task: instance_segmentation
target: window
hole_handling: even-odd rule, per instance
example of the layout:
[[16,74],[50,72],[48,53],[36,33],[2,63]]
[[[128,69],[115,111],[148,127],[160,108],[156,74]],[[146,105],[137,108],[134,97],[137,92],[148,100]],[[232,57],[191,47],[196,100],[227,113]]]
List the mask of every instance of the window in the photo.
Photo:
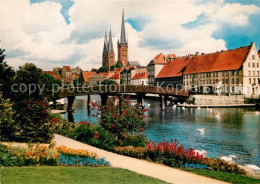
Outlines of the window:
[[248,75],[251,76],[251,71],[248,71]]
[[227,78],[226,80],[226,84],[228,84],[229,83]]
[[235,80],[236,79],[232,78],[232,84],[235,84]]
[[259,76],[259,71],[257,71],[257,76]]
[[215,79],[213,79],[213,84],[215,84]]
[[257,68],[259,68],[259,63],[257,63]]
[[253,76],[255,76],[255,71],[253,71]]
[[225,80],[223,78],[222,80],[222,84],[225,84]]
[[213,77],[215,77],[215,72],[213,72]]
[[185,75],[183,75],[183,79],[185,79]]
[[253,82],[253,84],[255,84],[255,80],[256,81],[254,77]]
[[235,75],[239,76],[239,70],[237,70],[237,74]]
[[226,72],[226,76],[228,76],[229,75],[227,70]]
[[209,84],[211,84],[211,79],[209,79]]
[[216,72],[216,77],[218,77],[218,72]]
[[232,71],[232,76],[236,75],[235,74],[235,71]]
[[236,84],[239,84],[239,78],[236,79]]
[[223,70],[222,75],[223,77],[225,73],[225,72]]
[[252,55],[252,59],[254,60],[255,59],[255,55]]
[[249,84],[251,84],[251,78],[249,78]]
[[255,67],[255,63],[252,63],[252,67],[254,68]]
[[250,62],[248,62],[248,67],[250,67]]
[[209,77],[211,77],[211,73],[209,73]]

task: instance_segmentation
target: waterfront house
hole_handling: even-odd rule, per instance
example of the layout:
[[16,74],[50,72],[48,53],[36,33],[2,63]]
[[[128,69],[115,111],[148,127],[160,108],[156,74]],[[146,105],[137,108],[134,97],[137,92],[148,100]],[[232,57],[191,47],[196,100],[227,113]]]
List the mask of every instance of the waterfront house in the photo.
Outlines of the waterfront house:
[[217,52],[208,54],[201,53],[203,54],[189,55],[184,57],[180,57],[166,63],[163,68],[156,77],[156,81],[160,84],[166,85],[168,84],[181,86],[186,89],[199,93],[210,93],[235,94],[244,94],[251,95],[260,94],[259,83],[260,85],[260,64],[259,53],[256,49],[255,45],[252,41],[251,45],[230,50]]

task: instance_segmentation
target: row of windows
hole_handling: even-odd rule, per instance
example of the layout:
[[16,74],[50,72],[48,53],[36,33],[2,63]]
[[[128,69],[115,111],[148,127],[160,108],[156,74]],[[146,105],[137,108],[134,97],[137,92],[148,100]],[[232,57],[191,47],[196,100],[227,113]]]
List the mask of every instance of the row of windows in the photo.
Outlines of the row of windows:
[[[222,76],[228,76],[229,74],[229,72],[228,71],[224,71],[222,72],[209,72],[197,74],[193,74],[183,75],[183,79],[187,78],[185,79],[200,78],[214,77],[218,77],[219,73],[222,73]],[[235,75],[239,76],[239,70],[235,70],[237,71],[232,71],[231,74],[231,76],[235,76]]]
[[[200,80],[200,83],[203,84],[215,84],[219,81],[216,79],[217,80],[213,79],[214,80],[209,79],[207,80]],[[231,83],[234,84],[239,84],[239,78],[232,78]],[[229,80],[227,79],[222,79],[222,84],[229,84]],[[189,85],[190,83],[190,86],[193,82],[191,81],[187,81],[185,82],[184,80],[184,85]],[[197,81],[195,82],[193,83],[196,83],[198,86],[199,82],[199,81]]]
[[252,78],[249,78],[249,84],[256,84],[256,83],[260,84],[260,79],[254,78],[250,79]]
[[256,76],[259,76],[259,71],[255,72],[256,71],[252,71],[252,74],[251,71],[248,71],[248,75],[251,76],[251,73],[254,77],[256,73]]
[[248,67],[250,68],[252,66],[252,68],[256,68],[255,67],[259,68],[259,63],[252,62],[252,64],[249,62],[248,63]]

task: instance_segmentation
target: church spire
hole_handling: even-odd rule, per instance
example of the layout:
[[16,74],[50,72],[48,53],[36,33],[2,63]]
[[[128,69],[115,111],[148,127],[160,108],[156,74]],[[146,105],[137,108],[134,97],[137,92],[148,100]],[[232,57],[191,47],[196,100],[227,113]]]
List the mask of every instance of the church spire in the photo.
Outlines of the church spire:
[[108,47],[107,35],[107,32],[105,32],[104,44],[103,51],[103,55],[104,57],[107,53]]
[[109,37],[108,48],[108,53],[110,53],[111,49],[114,53],[112,40],[111,27],[110,29]]
[[125,31],[124,16],[124,10],[123,8],[122,19],[121,30],[121,34],[120,43],[123,44],[127,44],[126,39]]

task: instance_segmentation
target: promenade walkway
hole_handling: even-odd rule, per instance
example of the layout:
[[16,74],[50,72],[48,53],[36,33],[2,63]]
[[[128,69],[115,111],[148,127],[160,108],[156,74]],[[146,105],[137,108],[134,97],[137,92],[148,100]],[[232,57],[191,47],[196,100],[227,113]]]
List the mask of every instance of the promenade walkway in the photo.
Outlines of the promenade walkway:
[[143,160],[133,158],[113,153],[91,146],[74,140],[60,135],[55,134],[54,141],[56,142],[56,146],[60,146],[64,145],[69,148],[76,149],[84,149],[93,152],[97,153],[99,157],[104,157],[110,162],[112,167],[115,167],[125,169],[141,174],[153,177],[169,183],[180,184],[224,184],[225,182],[209,178],[191,173],[177,169],[169,167],[164,165]]

